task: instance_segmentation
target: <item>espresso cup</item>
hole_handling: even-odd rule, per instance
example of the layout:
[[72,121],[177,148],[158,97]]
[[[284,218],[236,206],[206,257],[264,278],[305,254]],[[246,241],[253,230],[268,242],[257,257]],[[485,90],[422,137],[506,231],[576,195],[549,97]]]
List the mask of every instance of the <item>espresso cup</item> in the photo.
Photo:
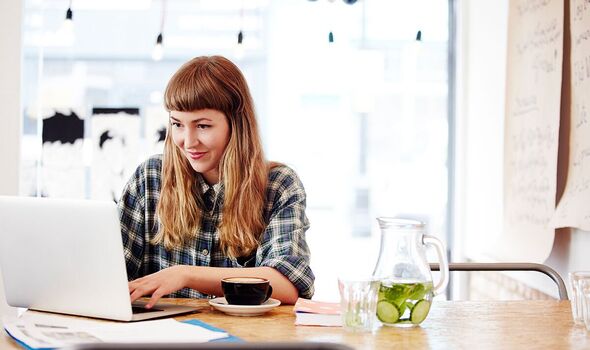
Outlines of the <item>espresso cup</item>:
[[231,277],[220,280],[222,288],[226,300],[228,304],[237,305],[259,305],[268,300],[272,293],[272,288],[268,279],[253,277]]

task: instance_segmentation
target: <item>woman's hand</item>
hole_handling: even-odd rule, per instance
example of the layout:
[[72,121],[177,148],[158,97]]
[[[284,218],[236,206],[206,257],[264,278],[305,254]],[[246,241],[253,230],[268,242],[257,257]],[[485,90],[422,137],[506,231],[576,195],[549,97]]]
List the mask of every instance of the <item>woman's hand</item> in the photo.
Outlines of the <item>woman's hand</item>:
[[150,308],[163,296],[179,290],[185,287],[187,279],[186,266],[176,265],[146,276],[140,278],[133,281],[129,282],[129,288],[131,303],[142,297],[147,295],[151,295],[151,298],[145,308]]

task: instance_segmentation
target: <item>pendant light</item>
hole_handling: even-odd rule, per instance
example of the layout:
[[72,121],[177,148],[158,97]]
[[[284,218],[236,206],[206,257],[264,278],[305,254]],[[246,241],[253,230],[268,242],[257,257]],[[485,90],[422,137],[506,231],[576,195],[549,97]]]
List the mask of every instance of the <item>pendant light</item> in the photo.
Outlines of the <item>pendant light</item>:
[[166,0],[161,0],[162,7],[161,10],[161,15],[160,30],[158,35],[157,36],[156,43],[153,49],[152,54],[152,59],[155,61],[159,61],[162,59],[163,55],[163,32],[165,20],[166,8]]
[[242,59],[244,57],[245,53],[244,46],[243,47],[244,34],[243,30],[244,24],[244,4],[243,0],[242,0],[241,4],[240,13],[240,22],[239,29],[240,27],[237,37],[237,41],[234,52],[234,56],[238,59]]
[[69,3],[68,9],[67,9],[65,18],[59,30],[60,31],[62,36],[69,38],[73,38],[74,32],[73,16],[72,5],[72,0],[70,0]]
[[155,46],[154,47],[152,53],[152,59],[155,61],[159,61],[162,59],[163,55],[163,36],[161,32],[160,32],[157,37]]
[[72,5],[72,0],[70,0],[68,8],[66,12],[65,23],[67,23],[70,25],[74,24],[73,23],[73,13],[71,9]]

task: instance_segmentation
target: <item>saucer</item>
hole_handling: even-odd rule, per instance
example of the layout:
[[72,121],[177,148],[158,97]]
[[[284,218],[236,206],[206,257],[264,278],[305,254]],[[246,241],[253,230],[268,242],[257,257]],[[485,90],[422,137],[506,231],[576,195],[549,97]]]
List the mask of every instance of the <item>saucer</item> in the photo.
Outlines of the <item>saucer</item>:
[[229,305],[224,297],[219,297],[209,300],[209,304],[216,309],[225,313],[229,315],[236,316],[256,316],[261,315],[280,305],[281,303],[280,301],[272,298],[270,298],[264,303],[260,305]]

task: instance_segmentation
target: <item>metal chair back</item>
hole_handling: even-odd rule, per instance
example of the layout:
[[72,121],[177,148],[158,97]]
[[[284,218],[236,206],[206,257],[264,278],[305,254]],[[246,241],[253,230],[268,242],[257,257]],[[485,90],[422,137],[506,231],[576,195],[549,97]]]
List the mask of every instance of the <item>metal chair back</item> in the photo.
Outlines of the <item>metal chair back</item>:
[[[568,300],[567,288],[559,273],[547,265],[535,263],[468,263],[460,262],[458,263],[449,263],[449,270],[452,271],[535,271],[543,273],[552,279],[557,285],[560,300]],[[439,265],[436,263],[431,263],[430,267],[432,271],[439,271]]]

